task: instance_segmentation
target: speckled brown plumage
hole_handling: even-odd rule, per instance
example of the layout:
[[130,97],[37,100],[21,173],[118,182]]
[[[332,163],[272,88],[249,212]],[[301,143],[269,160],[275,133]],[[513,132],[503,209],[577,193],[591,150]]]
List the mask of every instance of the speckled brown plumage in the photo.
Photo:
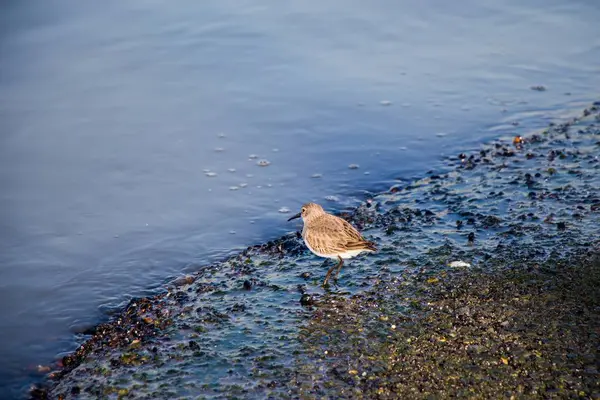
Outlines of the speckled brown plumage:
[[334,268],[337,267],[336,280],[343,263],[343,259],[351,258],[363,252],[373,252],[377,250],[374,244],[364,239],[360,233],[348,222],[336,216],[326,213],[320,205],[313,203],[307,203],[302,207],[302,211],[288,220],[302,217],[304,224],[302,232],[302,236],[307,247],[315,254],[322,257],[338,259],[338,264],[329,269],[323,284],[325,286]]

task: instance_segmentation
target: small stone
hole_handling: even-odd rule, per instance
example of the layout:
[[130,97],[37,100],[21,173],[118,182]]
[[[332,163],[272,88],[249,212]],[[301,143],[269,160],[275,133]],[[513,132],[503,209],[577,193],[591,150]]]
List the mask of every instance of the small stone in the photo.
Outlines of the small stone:
[[475,234],[474,232],[470,232],[468,236],[468,241],[472,243],[473,241],[474,243],[475,238]]
[[316,173],[312,175],[311,178],[316,179],[321,178],[322,176],[322,174],[318,173]]
[[348,168],[351,169],[358,169],[359,167],[359,165],[357,164],[352,164],[348,165]]
[[381,102],[380,100],[380,105],[385,106],[389,106],[393,103],[391,101],[387,100],[382,100]]
[[313,275],[310,272],[306,271],[302,273],[301,272],[300,277],[306,280],[311,279],[309,278]]
[[228,171],[229,172],[233,173],[237,171],[236,170],[235,168],[229,168]]
[[213,172],[207,172],[204,174],[208,177],[216,177],[217,175],[217,173]]
[[300,299],[300,304],[303,306],[309,306],[314,304],[314,298],[310,295],[305,293],[304,295],[303,293]]
[[265,159],[260,159],[262,160],[257,161],[257,165],[263,167],[269,166],[271,164],[270,161],[269,161]]
[[280,213],[289,213],[290,211],[290,209],[286,207],[282,207],[277,211]]
[[243,288],[248,291],[252,289],[252,284],[249,280],[245,280],[243,283]]
[[230,189],[228,190],[234,191],[239,190],[239,187],[237,186],[232,186],[228,188]]
[[217,152],[223,152],[225,149],[221,147],[218,147],[214,149],[216,153]]
[[541,91],[546,91],[546,87],[542,85],[535,85],[530,87],[531,90],[538,91],[543,92]]
[[196,279],[192,276],[187,275],[189,276],[184,276],[176,279],[176,280],[173,281],[173,285],[177,287],[179,287],[184,286],[184,285],[193,283],[195,280]]
[[454,261],[450,263],[449,264],[450,267],[455,268],[466,268],[471,267],[471,264],[468,263],[460,260],[456,261]]
[[251,154],[247,157],[250,159],[257,159],[258,157],[259,156],[255,154]]
[[335,196],[331,195],[327,195],[329,196],[325,196],[325,200],[333,202],[335,202],[339,201],[339,198]]

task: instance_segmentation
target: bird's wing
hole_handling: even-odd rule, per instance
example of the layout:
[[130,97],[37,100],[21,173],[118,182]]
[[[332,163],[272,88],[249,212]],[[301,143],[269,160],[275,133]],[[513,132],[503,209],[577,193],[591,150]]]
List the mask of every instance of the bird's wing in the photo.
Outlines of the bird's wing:
[[325,215],[323,220],[316,221],[305,233],[307,239],[313,248],[321,253],[328,253],[343,252],[349,250],[369,249],[374,250],[373,246],[361,236],[361,234],[348,222],[340,218],[329,215]]

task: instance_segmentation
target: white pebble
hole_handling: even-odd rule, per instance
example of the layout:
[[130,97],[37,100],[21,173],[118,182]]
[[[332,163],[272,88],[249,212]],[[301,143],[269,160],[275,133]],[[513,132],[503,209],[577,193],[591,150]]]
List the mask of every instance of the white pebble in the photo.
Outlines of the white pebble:
[[214,149],[216,153],[217,152],[223,152],[224,150],[224,148],[220,147],[218,147]]
[[456,261],[454,261],[449,264],[450,267],[457,268],[469,267],[472,266],[468,263],[460,260]]
[[236,191],[234,190],[239,190],[239,187],[237,186],[233,186],[229,187],[229,190]]
[[325,196],[325,200],[335,202],[339,201],[339,198],[335,196],[331,195],[327,195],[329,196]]
[[358,169],[359,167],[359,165],[357,164],[351,164],[347,167],[350,169]]
[[264,159],[262,159],[257,162],[257,164],[258,166],[265,167],[271,164],[268,160]]
[[277,211],[280,213],[289,213],[290,211],[290,209],[286,207],[282,207]]
[[239,186],[240,188],[244,188],[248,186],[248,184],[246,183],[240,183]]
[[229,172],[233,173],[237,171],[236,170],[235,168],[229,168],[228,171]]
[[258,157],[259,156],[255,154],[251,154],[247,157],[250,159],[257,159]]
[[389,106],[393,103],[391,101],[387,100],[382,100],[381,102],[380,100],[380,105],[385,106]]
[[204,174],[208,177],[216,177],[217,175],[217,173],[213,172],[207,172]]
[[311,178],[321,178],[322,176],[322,174],[320,173],[316,173],[312,175]]

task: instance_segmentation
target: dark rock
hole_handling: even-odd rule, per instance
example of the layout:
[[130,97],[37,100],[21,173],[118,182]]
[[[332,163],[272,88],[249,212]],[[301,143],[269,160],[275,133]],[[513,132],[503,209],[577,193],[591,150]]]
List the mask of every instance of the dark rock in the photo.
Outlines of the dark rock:
[[470,232],[468,236],[468,241],[470,242],[474,242],[475,238],[475,234],[474,232]]
[[312,275],[310,272],[306,271],[302,273],[301,272],[300,277],[306,280],[310,279]]
[[252,289],[252,284],[249,280],[245,280],[243,283],[243,288],[248,291]]
[[304,295],[303,293],[300,299],[300,304],[303,306],[310,306],[314,304],[315,303],[315,299],[310,295],[305,293]]

